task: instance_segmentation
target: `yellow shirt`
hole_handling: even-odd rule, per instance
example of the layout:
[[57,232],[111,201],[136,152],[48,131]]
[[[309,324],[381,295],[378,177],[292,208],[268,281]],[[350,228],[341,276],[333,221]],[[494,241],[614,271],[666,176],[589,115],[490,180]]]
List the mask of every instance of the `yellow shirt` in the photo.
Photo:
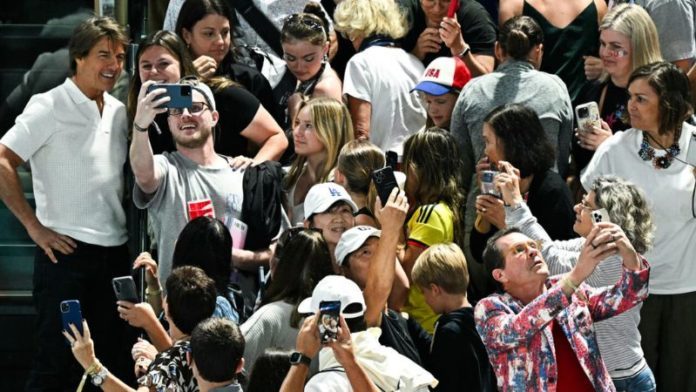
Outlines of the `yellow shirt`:
[[[424,249],[439,243],[451,243],[454,239],[454,231],[453,224],[454,218],[452,210],[444,202],[420,206],[414,213],[407,223],[408,239],[408,246],[420,247]],[[413,318],[430,334],[434,334],[434,325],[439,315],[433,312],[426,302],[422,292],[419,287],[412,285],[409,291],[407,302],[403,310]]]

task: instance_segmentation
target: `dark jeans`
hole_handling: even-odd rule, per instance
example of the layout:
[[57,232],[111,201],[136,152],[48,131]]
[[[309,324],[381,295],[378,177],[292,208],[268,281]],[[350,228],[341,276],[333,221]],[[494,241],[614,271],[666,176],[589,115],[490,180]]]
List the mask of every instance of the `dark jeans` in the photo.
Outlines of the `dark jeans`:
[[[69,346],[61,333],[62,328],[61,313],[59,307],[61,300],[76,299],[80,301],[83,319],[87,320],[95,347],[97,358],[116,376],[127,382],[133,380],[132,360],[130,358],[131,338],[134,334],[131,328],[126,329],[126,323],[118,317],[115,304],[116,300],[111,283],[112,277],[131,275],[130,260],[126,245],[114,247],[102,247],[76,241],[78,246],[71,255],[64,255],[54,250],[58,264],[53,264],[39,247],[35,255],[33,283],[33,298],[37,313],[37,348],[35,353],[33,367],[26,385],[27,391],[74,391],[77,387],[83,371],[73,356]],[[92,387],[88,380],[86,387]]]

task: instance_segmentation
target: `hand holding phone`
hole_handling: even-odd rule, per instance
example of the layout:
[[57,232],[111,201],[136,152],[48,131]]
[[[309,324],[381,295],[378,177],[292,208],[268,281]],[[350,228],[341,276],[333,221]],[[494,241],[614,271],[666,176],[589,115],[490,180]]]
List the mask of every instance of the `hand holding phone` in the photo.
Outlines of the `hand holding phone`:
[[133,303],[138,303],[140,302],[135,283],[131,276],[125,276],[113,278],[112,283],[113,289],[117,299],[121,301],[127,301]]
[[601,127],[600,115],[597,103],[593,102],[589,102],[581,105],[578,105],[575,109],[576,116],[578,127],[578,131],[583,132],[591,132],[594,127]]
[[373,171],[372,176],[374,182],[380,199],[383,207],[385,206],[393,189],[398,188],[398,184],[394,175],[394,170],[390,167],[384,167],[384,168]]
[[341,301],[320,301],[320,312],[318,322],[319,335],[322,344],[325,344],[331,341],[335,341],[337,339],[340,320]]
[[62,324],[63,328],[66,332],[72,336],[72,330],[69,325],[72,324],[76,327],[80,334],[84,334],[82,322],[82,317],[80,303],[76,298],[71,300],[65,300],[60,303],[60,310],[62,318]]
[[607,222],[611,222],[608,211],[604,208],[599,208],[601,209],[593,210],[591,213],[593,223]]

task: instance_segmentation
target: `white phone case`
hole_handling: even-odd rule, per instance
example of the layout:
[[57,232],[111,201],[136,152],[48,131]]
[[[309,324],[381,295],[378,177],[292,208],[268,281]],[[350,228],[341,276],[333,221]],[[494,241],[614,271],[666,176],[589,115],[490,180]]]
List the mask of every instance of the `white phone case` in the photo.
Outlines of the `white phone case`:
[[[596,102],[589,102],[584,104],[578,105],[575,109],[575,113],[577,121],[579,131],[591,131],[593,127],[600,127],[601,125],[599,110]],[[581,113],[586,113],[586,116],[581,116]],[[584,112],[585,107],[588,111]]]

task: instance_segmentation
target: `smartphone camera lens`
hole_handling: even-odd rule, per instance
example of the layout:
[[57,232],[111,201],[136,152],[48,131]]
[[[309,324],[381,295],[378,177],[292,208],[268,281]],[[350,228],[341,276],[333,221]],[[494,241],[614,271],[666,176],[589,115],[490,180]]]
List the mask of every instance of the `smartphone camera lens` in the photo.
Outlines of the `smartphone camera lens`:
[[61,312],[66,313],[69,311],[69,305],[65,303],[62,303],[60,304]]
[[589,116],[589,109],[585,107],[578,109],[578,116],[582,118],[585,118]]

